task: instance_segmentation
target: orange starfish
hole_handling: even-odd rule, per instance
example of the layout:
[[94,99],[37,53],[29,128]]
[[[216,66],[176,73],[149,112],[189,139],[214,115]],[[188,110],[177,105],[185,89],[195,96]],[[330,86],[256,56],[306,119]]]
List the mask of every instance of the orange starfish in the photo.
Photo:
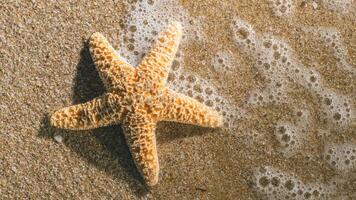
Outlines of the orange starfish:
[[114,49],[100,33],[94,33],[90,38],[89,42],[90,52],[100,76],[108,92],[103,95],[85,103],[64,108],[55,112],[51,117],[51,124],[56,127],[75,130],[83,130],[116,124],[122,124],[125,137],[136,165],[147,185],[152,186],[158,183],[159,167],[156,144],[155,129],[158,121],[172,121],[198,125],[206,127],[218,127],[222,125],[222,117],[211,108],[187,96],[175,92],[165,86],[168,75],[169,69],[176,53],[182,34],[182,27],[178,22],[174,22],[164,31],[160,33],[158,38],[153,47],[145,56],[139,66],[135,68],[120,59],[118,55]]

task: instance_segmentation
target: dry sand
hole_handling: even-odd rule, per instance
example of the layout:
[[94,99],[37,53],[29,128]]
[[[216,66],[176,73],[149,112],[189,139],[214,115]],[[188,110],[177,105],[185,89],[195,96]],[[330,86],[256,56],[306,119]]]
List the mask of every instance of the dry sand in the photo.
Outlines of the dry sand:
[[[338,180],[333,195],[351,198],[356,196],[356,177],[355,168],[346,175],[338,172],[323,161],[322,154],[326,141],[356,144],[355,119],[351,119],[351,124],[340,131],[334,129],[322,141],[316,131],[327,127],[321,119],[317,100],[298,86],[291,93],[293,101],[279,105],[245,106],[251,118],[241,119],[234,130],[214,130],[173,123],[160,123],[157,132],[161,171],[159,185],[149,190],[144,186],[131,158],[119,125],[87,131],[67,131],[51,128],[48,123],[48,114],[59,108],[88,100],[101,94],[104,90],[89,54],[86,41],[93,32],[102,32],[116,47],[119,39],[118,33],[124,30],[122,20],[126,14],[128,5],[117,1],[20,1],[4,1],[0,2],[0,199],[227,199],[256,199],[265,198],[255,187],[251,169],[262,166],[272,166],[285,172],[295,174],[304,182],[330,183],[334,179]],[[334,66],[335,58],[317,41],[308,39],[300,29],[309,26],[334,26],[341,34],[348,52],[347,60],[355,71],[356,59],[356,27],[355,2],[347,14],[341,14],[322,7],[319,0],[315,10],[311,1],[296,0],[294,17],[287,19],[274,16],[266,1],[253,0],[231,1],[183,1],[179,3],[192,16],[205,16],[203,30],[207,40],[204,45],[193,43],[183,46],[186,52],[185,64],[192,72],[212,81],[222,95],[228,98],[238,106],[244,106],[246,95],[255,88],[263,88],[265,78],[253,67],[253,62],[235,47],[230,27],[233,15],[250,22],[258,33],[269,32],[287,41],[303,63],[310,63],[312,58],[322,66],[314,68],[323,76],[329,87],[353,99],[351,106],[355,109],[356,81],[354,76]],[[279,119],[292,118],[290,104],[310,102],[306,107],[310,110],[312,118],[311,139],[301,153],[287,158],[277,151],[278,143],[273,134],[274,126]],[[210,63],[212,55],[220,49],[233,49],[232,54],[240,63],[227,75],[221,75],[202,65],[202,61]],[[252,140],[247,130],[255,129],[260,139]],[[59,143],[53,138],[59,135],[64,139]]]

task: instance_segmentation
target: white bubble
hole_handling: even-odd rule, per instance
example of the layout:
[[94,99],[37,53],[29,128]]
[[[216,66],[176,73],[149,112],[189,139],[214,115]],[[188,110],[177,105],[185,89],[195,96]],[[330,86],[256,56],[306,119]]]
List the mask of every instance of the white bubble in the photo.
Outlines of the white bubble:
[[279,170],[269,166],[257,168],[254,172],[254,177],[253,181],[254,183],[255,191],[264,196],[264,198],[276,200],[283,199],[329,199],[334,189],[334,188],[321,183],[305,183],[296,176]]
[[256,42],[256,36],[255,32],[253,28],[250,24],[245,21],[238,19],[234,20],[233,21],[233,29],[235,33],[234,38],[237,45],[242,48],[242,50],[248,53],[253,53],[253,47]]
[[[266,80],[266,84],[263,90],[258,90],[251,92],[247,103],[259,105],[274,103],[283,103],[288,102],[288,94],[292,83],[302,86],[307,90],[311,92],[321,105],[320,115],[324,117],[330,123],[330,127],[348,127],[351,123],[351,119],[355,116],[354,109],[350,106],[351,100],[346,96],[337,93],[326,85],[322,77],[317,71],[313,69],[313,66],[309,67],[305,66],[297,57],[290,46],[282,40],[268,34],[257,35],[252,26],[248,23],[240,19],[234,19],[232,26],[235,42],[239,50],[251,57],[255,61],[254,65],[258,71],[262,73]],[[326,98],[331,99],[331,105],[326,107],[324,102]]]
[[321,0],[321,1],[324,6],[325,7],[330,10],[338,13],[345,14],[349,12],[352,4],[353,2],[353,0]]
[[292,15],[294,10],[294,0],[268,0],[269,5],[275,15],[280,17],[284,17]]
[[224,124],[226,128],[233,128],[237,126],[236,121],[240,119],[246,115],[245,111],[235,106],[228,100],[222,97],[218,92],[213,83],[203,79],[191,72],[183,68],[179,68],[178,70],[170,72],[172,77],[178,77],[178,79],[173,80],[168,80],[167,85],[171,88],[176,91],[187,95],[199,101],[204,104],[213,108],[224,117]]
[[306,33],[312,34],[313,37],[323,42],[333,53],[336,58],[337,63],[337,67],[347,72],[351,73],[351,75],[355,76],[356,74],[356,69],[347,61],[348,57],[348,53],[347,49],[344,44],[342,37],[338,30],[332,27],[307,27],[303,29]]
[[309,112],[305,110],[300,110],[295,112],[296,121],[295,123],[284,121],[278,121],[275,127],[274,134],[276,138],[279,143],[279,148],[278,150],[282,152],[286,157],[290,157],[301,151],[306,144],[307,146],[307,140],[310,129],[309,118]]
[[232,53],[230,52],[223,51],[219,51],[214,55],[212,59],[213,70],[219,73],[227,73],[231,71],[235,64],[233,59],[232,57]]
[[118,54],[131,64],[135,66],[139,63],[141,59],[151,46],[157,35],[161,31],[172,21],[179,21],[184,26],[183,33],[182,43],[184,43],[188,40],[195,40],[200,39],[204,40],[204,35],[201,30],[199,19],[190,17],[184,9],[183,7],[173,0],[164,1],[162,0],[156,1],[138,1],[132,4],[131,8],[125,18],[124,25],[126,30],[123,30],[120,35],[120,47],[118,50]]
[[355,119],[355,114],[354,109],[351,108],[351,100],[347,97],[342,96],[337,94],[329,89],[326,89],[320,92],[320,93],[322,101],[322,106],[321,106],[324,111],[323,115],[322,116],[330,122],[335,125],[338,125],[342,127],[350,125],[352,123],[352,119]]
[[324,154],[323,156],[325,161],[333,168],[340,172],[347,172],[356,169],[356,144],[350,144],[330,144],[325,146]]

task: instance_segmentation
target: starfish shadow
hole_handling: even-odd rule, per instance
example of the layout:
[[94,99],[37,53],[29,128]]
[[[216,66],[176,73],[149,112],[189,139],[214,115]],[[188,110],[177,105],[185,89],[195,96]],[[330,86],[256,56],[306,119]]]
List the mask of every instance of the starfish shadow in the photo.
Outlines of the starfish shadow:
[[[145,196],[149,191],[137,169],[134,163],[120,126],[118,125],[100,128],[87,131],[74,131],[58,129],[50,126],[49,120],[49,116],[45,115],[42,120],[39,135],[41,137],[51,139],[56,135],[61,135],[64,139],[63,143],[76,153],[102,171],[113,177],[113,179],[122,182],[123,179],[127,181],[134,193],[138,196]],[[74,85],[72,89],[73,93],[73,105],[88,101],[104,93],[105,89],[95,68],[89,52],[88,44],[85,42],[80,54],[80,59],[77,65],[77,71],[74,80]]]

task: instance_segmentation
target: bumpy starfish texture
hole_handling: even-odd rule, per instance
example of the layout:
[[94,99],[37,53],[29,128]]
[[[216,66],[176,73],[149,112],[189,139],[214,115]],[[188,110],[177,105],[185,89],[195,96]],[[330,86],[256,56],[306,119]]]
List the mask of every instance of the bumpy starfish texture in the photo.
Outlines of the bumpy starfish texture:
[[76,130],[83,130],[116,124],[122,124],[125,137],[136,165],[147,185],[152,186],[158,183],[159,166],[157,153],[155,133],[156,123],[159,121],[172,121],[197,125],[208,127],[218,127],[222,125],[222,117],[214,110],[189,97],[175,92],[164,86],[168,76],[169,69],[173,60],[179,44],[182,33],[181,25],[177,22],[174,22],[164,31],[160,33],[157,40],[150,51],[146,54],[141,63],[135,68],[121,60],[114,49],[100,33],[95,33],[90,37],[89,42],[90,52],[100,76],[107,90],[107,93],[88,102],[81,104],[72,106],[56,111],[51,117],[51,123],[54,127]]

